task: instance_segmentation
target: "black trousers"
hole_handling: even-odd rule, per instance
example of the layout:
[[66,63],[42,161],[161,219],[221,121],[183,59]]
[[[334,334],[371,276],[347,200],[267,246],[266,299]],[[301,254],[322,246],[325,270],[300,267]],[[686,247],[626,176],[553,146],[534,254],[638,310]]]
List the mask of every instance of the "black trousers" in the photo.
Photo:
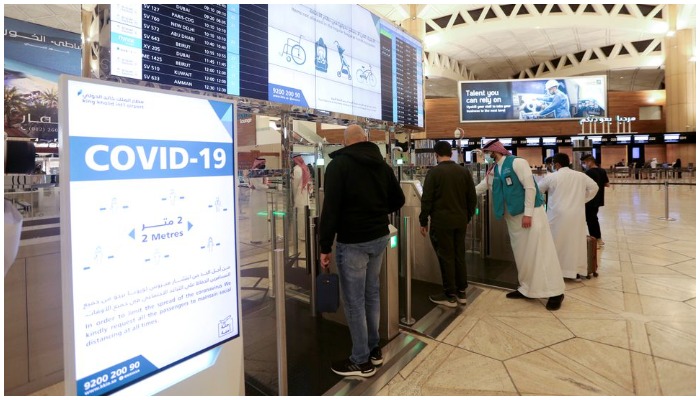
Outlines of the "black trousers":
[[431,223],[429,235],[433,247],[436,252],[439,261],[443,284],[444,293],[449,296],[456,296],[457,290],[464,291],[467,287],[467,275],[465,254],[466,250],[465,245],[466,227],[453,229],[445,229],[438,227],[433,227]]
[[589,235],[594,237],[597,239],[601,239],[601,231],[599,222],[597,213],[598,215],[599,206],[593,206],[586,204],[585,207],[586,222],[588,227]]

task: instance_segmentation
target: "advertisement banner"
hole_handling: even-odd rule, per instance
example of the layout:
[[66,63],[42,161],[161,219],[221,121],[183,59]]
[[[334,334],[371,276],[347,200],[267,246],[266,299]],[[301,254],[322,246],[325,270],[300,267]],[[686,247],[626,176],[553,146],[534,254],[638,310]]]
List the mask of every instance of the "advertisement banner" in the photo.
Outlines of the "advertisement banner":
[[460,112],[460,122],[499,122],[512,121],[578,119],[588,117],[607,117],[607,76],[584,76],[582,77],[488,81],[458,81]]
[[61,73],[81,76],[81,57],[82,47],[80,35],[64,31],[9,18],[4,18],[4,128],[9,137],[31,138],[51,142],[58,139],[58,78]]

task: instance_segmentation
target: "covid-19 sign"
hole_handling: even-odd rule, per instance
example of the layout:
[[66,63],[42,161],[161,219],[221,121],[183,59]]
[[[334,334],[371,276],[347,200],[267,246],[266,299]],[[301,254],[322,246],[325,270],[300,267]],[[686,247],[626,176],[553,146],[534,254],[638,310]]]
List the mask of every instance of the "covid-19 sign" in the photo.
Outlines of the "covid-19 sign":
[[113,393],[239,336],[240,329],[238,296],[234,170],[234,103],[166,91],[63,76],[60,83],[62,123],[60,142],[62,150],[61,180],[62,262],[64,281],[64,324],[69,324],[66,337],[66,387],[74,387],[76,395],[101,395]]

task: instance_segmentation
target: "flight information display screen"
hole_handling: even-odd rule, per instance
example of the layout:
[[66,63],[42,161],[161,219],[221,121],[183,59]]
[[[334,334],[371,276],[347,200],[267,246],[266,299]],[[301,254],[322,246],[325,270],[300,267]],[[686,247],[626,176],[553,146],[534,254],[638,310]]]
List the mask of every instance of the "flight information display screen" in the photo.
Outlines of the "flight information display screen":
[[423,92],[422,49],[420,42],[361,7],[347,4],[311,5],[276,4],[268,6],[268,41],[269,73],[268,100],[277,102],[339,112],[415,126],[423,126]]
[[239,94],[238,60],[240,55],[239,48],[239,12],[238,5],[192,5],[166,4],[120,5],[114,4],[111,9],[111,73],[115,75],[151,82],[235,95]]
[[424,126],[424,99],[421,42],[360,6],[347,4],[305,5],[281,4],[239,4],[193,5],[166,4],[118,5],[111,5],[110,75],[167,85],[171,85],[354,115],[420,127]]

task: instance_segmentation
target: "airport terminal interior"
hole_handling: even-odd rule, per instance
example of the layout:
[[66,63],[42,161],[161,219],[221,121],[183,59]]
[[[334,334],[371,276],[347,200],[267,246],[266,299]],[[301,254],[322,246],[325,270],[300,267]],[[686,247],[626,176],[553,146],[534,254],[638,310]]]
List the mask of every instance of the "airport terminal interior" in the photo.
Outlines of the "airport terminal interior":
[[[377,395],[415,396],[420,395],[580,395],[585,396],[608,395],[694,395],[696,388],[696,191],[694,187],[675,187],[671,189],[670,215],[675,221],[658,220],[664,215],[663,192],[658,186],[614,185],[606,191],[606,205],[601,208],[600,216],[604,245],[600,251],[599,277],[568,283],[562,308],[554,312],[544,309],[544,300],[513,300],[505,298],[505,289],[471,283],[482,292],[469,305],[446,311],[454,314],[451,323],[435,338],[411,333],[426,346],[378,391]],[[290,363],[290,385],[320,385],[319,381],[340,381],[325,362],[312,376]],[[265,276],[242,278],[244,305],[268,294],[268,280]],[[305,352],[297,357],[318,357],[317,352],[328,351],[341,359],[349,347],[348,338],[334,342],[328,338],[315,344],[324,348]],[[241,275],[260,267],[267,269],[265,253],[257,254],[250,246],[242,261]],[[246,368],[257,372],[265,345],[259,345],[246,361]],[[33,395],[63,395],[61,383],[39,391]],[[344,327],[324,327],[324,334],[342,336]],[[244,336],[262,340],[260,331],[244,331]],[[299,316],[288,315],[289,325],[303,324]],[[296,343],[303,343],[309,330],[295,334]],[[269,317],[271,305],[267,305],[255,318]],[[296,301],[305,312],[303,300],[289,299],[291,309]],[[245,394],[255,394],[266,390],[250,388]],[[275,330],[273,320],[265,329],[269,332]]]
[[[236,95],[214,78],[196,90],[180,87],[187,74],[166,85],[168,56],[147,64],[153,50],[138,49],[145,73],[135,79],[128,57],[128,29],[116,32],[114,21],[138,14],[151,31],[142,43],[157,37],[152,24],[173,18],[171,39],[178,48],[178,71],[186,71],[182,40],[201,27],[191,20],[203,12],[213,41],[220,39],[214,26],[240,20],[242,42],[246,33],[281,29],[285,16],[336,15],[330,6],[258,5],[151,6],[140,9],[110,5],[5,5],[5,144],[6,264],[8,257],[8,203],[22,220],[15,259],[5,266],[4,305],[4,396],[61,396],[91,393],[89,378],[103,375],[105,366],[76,377],[78,358],[73,352],[87,329],[72,323],[89,304],[77,300],[83,272],[98,274],[113,257],[110,247],[96,249],[88,267],[69,264],[66,243],[101,232],[78,236],[82,222],[90,227],[86,201],[69,197],[90,181],[59,150],[72,139],[70,156],[124,169],[118,154],[101,158],[77,145],[80,126],[91,126],[112,144],[122,140],[109,126],[131,123],[119,117],[102,124],[79,124],[90,108],[63,91],[73,84],[162,99],[188,99],[183,114],[205,100],[236,112],[199,115],[193,128],[215,130],[228,121],[228,149],[212,151],[214,168],[225,165],[214,188],[188,182],[160,200],[172,203],[210,190],[217,195],[206,211],[224,209],[236,218],[210,221],[209,242],[195,243],[203,258],[218,254],[217,246],[232,246],[237,275],[216,276],[237,288],[236,336],[219,326],[218,338],[134,382],[104,384],[91,394],[136,394],[145,383],[213,352],[234,365],[229,389],[214,394],[257,396],[479,396],[696,396],[696,278],[695,5],[345,5],[380,26],[383,54],[374,71],[336,41],[305,37],[301,25],[280,36],[265,36],[264,43],[280,40],[280,52],[272,50],[263,98],[242,79]],[[462,165],[479,184],[490,168],[481,148],[496,137],[510,153],[527,161],[536,183],[551,174],[544,160],[560,152],[569,156],[573,170],[583,171],[582,156],[590,154],[610,179],[599,213],[601,240],[588,246],[589,275],[565,280],[564,299],[559,310],[546,309],[547,299],[505,297],[520,285],[506,221],[495,216],[490,192],[480,196],[465,239],[468,282],[465,303],[453,308],[431,302],[428,296],[443,292],[439,264],[430,240],[420,235],[419,215],[426,174],[437,164],[433,146],[441,139],[452,145],[452,160]],[[319,218],[323,209],[325,173],[333,152],[344,148],[344,131],[349,124],[359,124],[399,179],[406,201],[400,211],[388,215],[390,238],[382,258],[380,332],[384,362],[372,377],[340,376],[331,371],[331,363],[349,357],[352,344],[342,302],[336,312],[319,312]],[[296,105],[294,91],[307,56],[316,75],[330,71],[331,78],[316,86],[317,102],[331,108],[338,100],[321,103],[325,85],[357,85],[352,93],[374,92],[356,113]],[[141,175],[115,175],[95,192],[157,186],[164,180],[144,168]],[[155,247],[155,265],[173,265],[169,255],[187,247],[192,223],[175,245]],[[72,62],[37,61],[22,52],[52,49],[46,38]],[[192,376],[185,374],[181,381],[145,394],[199,394],[185,384]],[[164,168],[165,146],[148,154],[137,148],[137,160]],[[520,36],[539,35],[534,23],[551,24],[522,57]],[[546,94],[568,98],[562,116],[541,98]],[[77,77],[51,83],[51,62]],[[275,81],[275,72],[288,68],[298,80]],[[139,229],[166,229],[173,221],[156,224],[139,220]],[[153,111],[189,125],[175,110]],[[115,209],[119,195],[95,194],[113,202],[100,210]],[[252,61],[241,43],[241,71]],[[101,284],[130,285],[104,274]],[[196,229],[206,221],[187,208]],[[554,38],[558,34],[574,38],[575,48]],[[660,22],[676,34],[652,32]],[[613,20],[586,28],[585,23],[609,17]],[[46,121],[30,115],[41,111],[51,114]],[[377,115],[363,115],[377,100]],[[631,35],[620,25],[637,22]],[[163,123],[165,136],[179,128]],[[222,225],[229,234],[225,239],[215,234]],[[178,141],[177,151],[195,148]],[[128,314],[141,315],[132,301]],[[475,37],[472,51],[463,36]],[[180,184],[181,175],[162,175]],[[339,273],[333,256],[329,272]],[[215,365],[197,371],[204,377]],[[493,108],[474,110],[487,101]],[[179,159],[170,152],[170,167]],[[96,353],[109,346],[94,344]]]

